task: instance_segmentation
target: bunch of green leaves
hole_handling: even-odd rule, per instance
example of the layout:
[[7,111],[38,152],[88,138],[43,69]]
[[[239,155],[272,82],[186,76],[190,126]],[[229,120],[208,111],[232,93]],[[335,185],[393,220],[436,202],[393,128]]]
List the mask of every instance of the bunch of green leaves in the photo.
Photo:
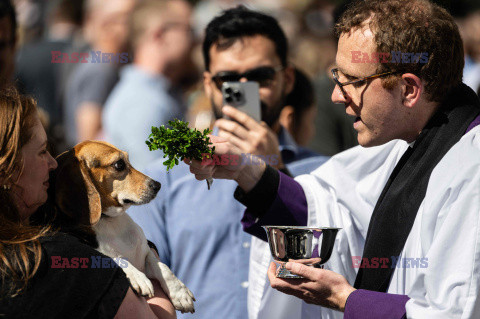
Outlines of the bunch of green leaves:
[[202,132],[188,127],[189,122],[184,122],[177,119],[169,122],[170,129],[164,126],[156,127],[152,127],[149,137],[146,143],[150,151],[161,149],[164,154],[164,158],[168,156],[167,160],[162,163],[167,167],[167,171],[172,168],[185,158],[199,160],[203,160],[203,154],[210,154],[210,156],[214,154],[215,147],[211,148],[207,145],[211,144],[210,139],[207,135],[211,133],[211,130],[206,129]]

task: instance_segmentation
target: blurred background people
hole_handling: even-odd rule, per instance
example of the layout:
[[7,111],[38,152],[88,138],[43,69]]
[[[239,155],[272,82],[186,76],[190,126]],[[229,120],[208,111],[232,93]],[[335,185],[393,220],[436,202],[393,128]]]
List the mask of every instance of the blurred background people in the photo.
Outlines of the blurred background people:
[[[52,63],[52,51],[66,52],[72,45],[75,38],[78,34],[82,25],[83,1],[55,0],[49,2],[46,11],[47,20],[44,37],[33,38],[22,46],[17,54],[16,71],[17,84],[22,93],[31,95],[35,97],[40,108],[45,111],[45,119],[48,123],[47,132],[49,139],[53,141],[57,148],[61,148],[63,144],[63,116],[61,96],[62,80],[61,74],[64,64]],[[54,149],[52,153],[57,154],[59,149]]]
[[[18,37],[19,49],[17,71],[20,87],[23,83],[23,92],[31,94],[38,99],[40,107],[46,108],[52,127],[64,125],[67,133],[54,129],[59,152],[65,149],[60,140],[66,138],[69,146],[84,138],[101,138],[101,109],[108,95],[118,79],[117,70],[121,65],[83,63],[66,63],[51,66],[51,55],[46,62],[40,54],[39,44],[48,41],[62,45],[66,42],[70,43],[65,51],[70,54],[74,52],[88,52],[92,49],[111,53],[126,52],[127,21],[135,0],[108,0],[104,1],[86,0],[71,1],[65,0],[14,0],[19,28]],[[332,155],[357,144],[351,118],[344,116],[343,111],[330,102],[331,85],[330,70],[335,58],[335,43],[331,28],[344,7],[354,0],[304,0],[300,1],[284,0],[275,1],[261,0],[190,0],[193,10],[195,35],[203,37],[205,24],[221,11],[242,3],[278,18],[291,44],[290,60],[313,79],[317,109],[315,124],[316,132],[308,146],[318,153]],[[188,119],[192,126],[202,129],[213,124],[214,119],[208,100],[205,96],[198,80],[202,63],[201,49],[197,44],[191,57],[178,67],[177,79],[171,80],[176,87],[180,87],[188,106]],[[474,0],[436,0],[456,16],[465,42],[466,60],[464,81],[475,89],[479,81],[478,58],[478,46],[479,2]],[[40,69],[50,74],[54,68],[61,69],[61,75],[38,77]],[[196,82],[196,91],[185,91],[191,88]],[[85,1],[85,12],[79,9]],[[49,102],[57,95],[56,102]],[[129,51],[130,62],[134,58]],[[6,69],[1,72],[13,72]]]
[[116,54],[127,53],[128,20],[135,4],[135,0],[86,0],[84,29],[83,30],[86,41],[90,44],[89,56],[87,63],[78,63],[67,81],[64,97],[64,114],[65,136],[67,146],[72,146],[83,140],[94,139],[102,139],[102,124],[101,115],[104,104],[112,89],[118,80],[118,71],[122,63],[115,59],[96,61],[92,60],[93,52],[104,54]]
[[314,125],[316,129],[314,137],[308,146],[314,150],[326,155],[333,155],[357,145],[357,134],[353,128],[354,119],[345,115],[344,109],[333,103],[330,97],[334,87],[334,84],[330,78],[331,75],[326,72],[318,73],[314,81],[314,85],[316,100],[317,114],[314,120]]
[[471,87],[473,89],[479,94],[480,90],[480,9],[469,13],[464,18],[459,20],[459,28],[464,42],[465,56],[464,83]]
[[285,105],[280,114],[279,120],[281,125],[288,130],[298,145],[305,146],[311,141],[315,133],[314,119],[317,113],[317,109],[315,103],[315,99],[313,86],[307,75],[302,71],[297,68],[295,70],[295,83],[292,91],[287,95]]
[[176,85],[183,75],[183,66],[188,60],[192,46],[192,36],[190,20],[191,10],[189,3],[183,0],[158,1],[154,0],[145,0],[136,7],[131,17],[130,40],[133,47],[134,60],[132,64],[124,68],[121,72],[121,79],[113,90],[105,105],[103,120],[106,137],[108,141],[129,153],[131,164],[141,171],[151,161],[163,156],[161,152],[150,152],[146,146],[145,141],[151,132],[151,127],[163,125],[176,118],[183,119],[186,107],[182,97],[182,93]]
[[41,0],[11,0],[14,4],[17,14],[17,23],[19,27],[18,33],[19,43],[28,43],[36,40],[42,37],[43,33],[45,29],[45,16],[46,2]]
[[17,21],[14,8],[10,0],[4,0],[0,2],[0,77],[0,88],[4,88],[12,83],[14,70],[15,52],[17,40]]

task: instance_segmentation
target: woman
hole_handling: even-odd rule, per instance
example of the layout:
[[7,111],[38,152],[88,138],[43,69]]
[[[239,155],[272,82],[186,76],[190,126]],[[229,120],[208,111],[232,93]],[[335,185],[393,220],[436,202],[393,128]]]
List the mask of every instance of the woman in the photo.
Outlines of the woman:
[[175,318],[175,309],[155,280],[155,296],[147,301],[133,292],[121,268],[100,267],[93,268],[92,258],[108,259],[103,265],[113,265],[112,261],[92,248],[81,243],[74,237],[60,232],[56,232],[47,226],[38,226],[30,223],[31,217],[47,199],[47,194],[49,173],[58,166],[47,150],[47,138],[38,116],[34,100],[21,95],[12,87],[0,93],[0,301],[0,316],[29,318],[34,317],[63,318],[69,317],[84,318]]

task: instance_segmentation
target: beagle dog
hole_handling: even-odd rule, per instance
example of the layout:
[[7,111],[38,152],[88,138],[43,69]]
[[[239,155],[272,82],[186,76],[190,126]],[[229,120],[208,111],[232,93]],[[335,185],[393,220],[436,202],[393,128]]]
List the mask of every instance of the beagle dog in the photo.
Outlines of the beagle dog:
[[194,312],[194,297],[190,290],[175,276],[167,266],[159,261],[154,252],[149,246],[142,230],[125,211],[132,205],[141,205],[150,202],[157,194],[161,186],[158,182],[134,169],[128,161],[128,154],[105,142],[85,141],[57,157],[58,167],[53,173],[51,179],[50,194],[56,208],[57,214],[55,224],[79,237],[102,253],[117,261],[127,259],[127,266],[122,262],[123,269],[133,288],[141,295],[152,297],[154,292],[150,278],[157,279],[177,310],[183,312]]

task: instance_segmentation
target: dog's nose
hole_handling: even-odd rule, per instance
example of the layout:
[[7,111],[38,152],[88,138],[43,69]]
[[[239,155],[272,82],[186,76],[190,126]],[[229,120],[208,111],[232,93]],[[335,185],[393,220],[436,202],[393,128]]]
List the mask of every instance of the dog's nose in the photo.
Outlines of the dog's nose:
[[158,182],[154,180],[151,180],[149,183],[149,187],[156,193],[160,190],[161,186],[162,185]]

